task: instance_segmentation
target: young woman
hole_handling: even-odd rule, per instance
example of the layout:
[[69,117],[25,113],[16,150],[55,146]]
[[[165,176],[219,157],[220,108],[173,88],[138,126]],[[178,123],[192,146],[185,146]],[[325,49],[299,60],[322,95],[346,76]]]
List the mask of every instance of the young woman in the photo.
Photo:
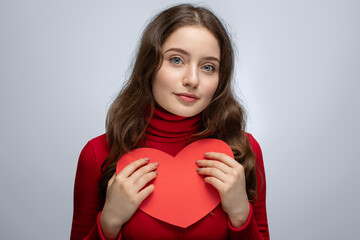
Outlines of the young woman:
[[[144,31],[132,73],[127,84],[114,101],[109,110],[106,123],[106,133],[89,141],[80,154],[74,188],[74,210],[71,239],[253,239],[269,239],[265,200],[266,189],[264,168],[260,146],[252,136],[245,132],[244,112],[240,104],[234,99],[231,88],[234,59],[232,45],[226,30],[217,17],[207,9],[187,4],[170,7],[156,16]],[[149,159],[139,159],[129,164],[117,174],[115,173],[118,160],[124,154],[136,148],[147,147],[158,149],[174,156],[190,143],[202,138],[217,138],[227,143],[233,151],[235,159],[219,152],[204,153],[204,159],[196,160],[198,174],[202,176],[204,180],[218,191],[221,201],[219,205],[203,218],[185,229],[159,220],[150,216],[138,209],[141,202],[149,196],[155,188],[152,182],[157,176],[158,162],[149,163]]]

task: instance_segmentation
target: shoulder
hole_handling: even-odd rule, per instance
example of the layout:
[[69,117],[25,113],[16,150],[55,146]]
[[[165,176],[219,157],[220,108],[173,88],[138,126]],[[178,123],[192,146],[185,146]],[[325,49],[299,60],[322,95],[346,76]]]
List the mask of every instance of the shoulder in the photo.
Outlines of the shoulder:
[[253,150],[255,155],[257,168],[256,167],[257,175],[257,180],[260,187],[258,189],[258,195],[263,189],[265,194],[266,188],[265,171],[263,158],[262,151],[258,142],[253,136],[252,134],[248,133],[247,134],[248,138],[250,142],[252,150]]
[[258,142],[253,136],[252,134],[248,133],[246,133],[250,142],[252,150],[254,151],[255,156],[257,165],[260,169],[261,172],[264,172],[264,164],[262,151],[260,146]]
[[99,152],[109,152],[109,146],[107,142],[106,135],[107,134],[103,134],[94,138],[87,142],[94,148],[94,151]]
[[79,162],[80,163],[81,162],[87,165],[96,163],[95,164],[97,169],[101,169],[101,166],[104,161],[109,154],[110,150],[109,146],[106,139],[106,135],[102,133],[102,135],[96,137],[87,142],[87,143],[82,150],[80,155]]
[[250,142],[252,148],[257,158],[262,158],[262,152],[260,146],[258,142],[253,136],[252,134],[248,133],[246,133]]

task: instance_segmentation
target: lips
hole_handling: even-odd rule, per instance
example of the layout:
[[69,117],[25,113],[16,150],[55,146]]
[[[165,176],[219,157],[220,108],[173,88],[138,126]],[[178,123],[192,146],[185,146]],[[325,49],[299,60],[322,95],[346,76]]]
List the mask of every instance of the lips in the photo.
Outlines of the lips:
[[193,102],[199,99],[199,97],[198,96],[194,94],[184,93],[175,93],[175,94],[181,101],[188,102]]

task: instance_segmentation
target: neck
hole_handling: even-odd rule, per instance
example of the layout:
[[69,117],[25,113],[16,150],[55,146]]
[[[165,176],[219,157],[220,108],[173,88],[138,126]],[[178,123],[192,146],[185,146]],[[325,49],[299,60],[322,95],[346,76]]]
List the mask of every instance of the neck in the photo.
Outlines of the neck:
[[188,144],[192,135],[199,131],[201,114],[191,117],[185,117],[179,116],[166,112],[155,107],[154,113],[147,129],[145,140],[145,146],[159,149],[172,155],[176,155],[178,151],[179,151]]

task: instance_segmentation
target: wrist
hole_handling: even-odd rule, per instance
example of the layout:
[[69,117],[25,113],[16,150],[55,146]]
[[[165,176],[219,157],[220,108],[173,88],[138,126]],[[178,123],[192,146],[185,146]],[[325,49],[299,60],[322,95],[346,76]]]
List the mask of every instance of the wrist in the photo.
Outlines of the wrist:
[[246,223],[248,219],[250,211],[250,209],[249,202],[245,208],[245,206],[240,210],[237,212],[232,214],[228,214],[228,216],[232,226],[235,228],[239,228],[243,227]]
[[103,211],[100,215],[100,225],[102,232],[106,239],[117,239],[117,235],[118,236],[122,226],[122,224],[117,221],[113,218],[107,215],[106,212]]

